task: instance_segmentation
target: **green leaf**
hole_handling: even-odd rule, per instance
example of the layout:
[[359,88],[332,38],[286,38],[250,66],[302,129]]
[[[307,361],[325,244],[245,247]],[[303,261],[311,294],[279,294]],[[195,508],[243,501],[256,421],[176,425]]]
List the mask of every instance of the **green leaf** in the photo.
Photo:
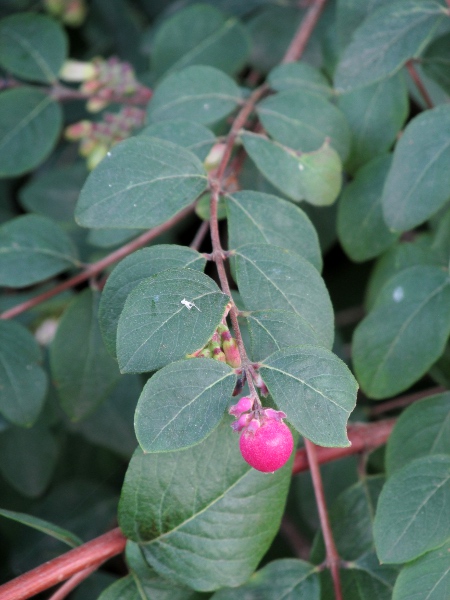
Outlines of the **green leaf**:
[[335,73],[335,86],[339,91],[344,92],[376,82],[397,72],[409,59],[418,57],[429,42],[446,15],[446,8],[434,0],[398,0],[376,11],[371,15],[357,28],[350,43],[345,50]]
[[105,347],[101,335],[97,317],[99,301],[99,293],[88,289],[79,294],[69,305],[60,321],[57,331],[50,350],[51,368],[54,382],[60,398],[62,408],[72,420],[77,421],[86,417],[106,398],[118,380],[120,375],[115,360],[110,356]]
[[98,600],[143,600],[143,598],[147,599],[147,596],[142,596],[135,580],[132,575],[128,575],[119,579],[105,589],[98,598]]
[[290,62],[292,63],[281,64],[274,68],[269,74],[267,79],[270,86],[273,90],[280,91],[295,90],[295,89],[317,94],[328,98],[334,93],[327,79],[319,70],[304,62]]
[[253,572],[272,541],[279,527],[291,476],[291,461],[283,468],[268,476],[249,467],[242,458],[238,446],[238,438],[232,431],[227,417],[218,428],[203,442],[187,450],[147,455],[138,450],[131,461],[126,475],[119,506],[119,523],[124,534],[131,539],[141,543],[145,558],[159,574],[200,591],[214,590],[224,586],[237,586],[245,582]]
[[310,600],[320,600],[320,583],[317,568],[302,560],[290,559],[274,560],[255,573],[248,582],[235,589],[221,589],[212,596],[212,600],[258,600],[297,600],[304,598]]
[[151,60],[152,66],[158,76],[163,73],[176,71],[192,65],[208,65],[230,74],[237,72],[245,65],[250,49],[250,40],[244,27],[235,17],[228,17],[212,6],[198,4],[181,10],[169,19],[165,20],[155,35],[151,48]]
[[241,93],[235,82],[224,73],[214,68],[207,66],[192,66],[167,76],[157,87],[148,106],[148,116],[150,123],[170,119],[186,119],[207,125],[213,123],[226,116],[233,111],[241,100]]
[[450,197],[450,174],[447,166],[450,159],[450,142],[445,132],[450,126],[450,105],[443,105],[426,111],[415,118],[409,123],[395,149],[393,163],[386,182],[382,200],[384,216],[388,225],[394,230],[403,231],[413,228],[426,220],[445,204]]
[[[211,194],[207,192],[197,200],[195,207],[195,211],[197,216],[201,219],[205,221],[210,221],[210,214]],[[219,221],[225,219],[227,216],[227,214],[224,196],[220,196],[217,205],[217,218]]]
[[389,439],[386,451],[386,468],[389,476],[416,458],[436,454],[450,454],[450,392],[428,397],[415,403],[406,409],[400,416]]
[[252,356],[254,361],[261,361],[274,352],[290,346],[304,345],[304,344],[317,346],[321,344],[309,323],[296,313],[282,310],[258,310],[244,313],[249,329],[251,340]]
[[341,580],[343,597],[347,600],[392,600],[392,594],[394,585],[397,575],[397,569],[386,565],[380,565],[379,561],[374,553],[368,553],[354,562],[349,564],[349,568],[341,570]]
[[76,255],[76,251],[69,237],[58,225],[49,219],[35,215],[24,215],[7,222],[0,227],[0,285],[19,288],[39,282],[79,264]]
[[347,420],[356,403],[357,383],[346,365],[335,355],[325,348],[310,346],[297,346],[275,352],[265,360],[259,371],[278,407],[287,414],[287,418],[301,434],[317,444],[324,446],[349,446],[346,430]]
[[337,199],[342,183],[342,165],[338,154],[326,143],[317,151],[298,155],[296,152],[262,136],[246,132],[242,136],[242,141],[246,151],[264,177],[278,189],[291,199],[296,201],[305,200],[313,205],[324,206],[331,204]]
[[93,229],[89,231],[86,239],[88,244],[102,248],[116,247],[134,238],[142,232],[140,229]]
[[311,263],[320,271],[322,267],[322,258],[317,233],[308,217],[301,209],[289,202],[275,196],[253,191],[243,191],[229,194],[226,199],[228,222],[229,248],[233,249],[248,243],[265,243],[281,247],[296,252]]
[[338,44],[340,50],[346,47],[351,40],[353,33],[370,14],[384,6],[392,3],[392,0],[370,0],[367,2],[360,2],[360,0],[338,0],[336,14],[336,25]]
[[81,192],[75,213],[76,221],[84,227],[103,228],[151,228],[168,220],[190,204],[205,189],[207,181],[203,166],[194,154],[170,142],[145,136],[138,136],[126,140],[113,147],[106,157],[90,174]]
[[11,510],[0,509],[0,516],[16,521],[22,524],[33,528],[59,540],[73,548],[83,544],[80,538],[74,534],[54,524],[34,516],[19,512],[9,511]]
[[0,471],[5,480],[9,482],[12,487],[27,497],[36,497],[42,495],[51,481],[59,454],[59,448],[55,438],[50,430],[45,426],[40,424],[28,429],[17,427],[11,427],[0,434]]
[[140,593],[137,600],[206,600],[204,595],[168,580],[158,575],[156,571],[146,562],[142,553],[140,546],[133,542],[128,541],[126,547],[126,560],[130,570],[131,574]]
[[[144,280],[129,294],[119,320],[117,335],[117,354],[121,372],[144,372],[156,370],[203,347],[213,334],[221,320],[229,300],[228,296],[222,293],[214,281],[202,273],[189,269],[171,269]],[[189,308],[184,302],[195,304]]]
[[448,309],[450,301],[450,281],[448,275],[441,268],[430,266],[418,266],[409,268],[389,280],[378,296],[374,309],[356,328],[353,339],[353,361],[356,374],[362,388],[371,398],[380,399],[394,395],[406,389],[421,377],[441,355],[450,332],[450,315]]
[[[342,559],[348,561],[357,561],[360,557],[365,556],[373,552],[375,548],[373,536],[373,522],[378,499],[385,480],[382,475],[367,477],[351,486],[341,493],[333,503],[329,511],[329,518],[337,550]],[[316,564],[325,560],[326,552],[322,531],[317,532],[311,553],[311,558]]]
[[412,560],[427,552],[441,546],[450,535],[450,523],[448,519],[450,508],[450,455],[433,455],[414,460],[391,476],[383,488],[379,500],[374,525],[374,534],[377,552],[381,562],[390,563],[400,563]]
[[392,600],[445,600],[449,597],[450,583],[450,566],[449,561],[450,545],[447,541],[445,545],[438,549],[428,553],[414,562],[407,565],[402,569],[395,585]]
[[179,450],[199,443],[218,425],[229,402],[236,382],[236,376],[230,366],[212,359],[198,358],[171,363],[152,376],[145,386],[139,399],[135,416],[135,430],[140,445],[145,453]]
[[350,144],[350,130],[344,115],[339,109],[322,97],[308,91],[294,90],[282,92],[269,96],[257,105],[257,110],[261,123],[268,134],[281,144],[300,152],[309,152],[319,149],[328,139],[332,148],[337,151],[343,162],[348,155]]
[[386,155],[374,159],[359,170],[352,182],[345,187],[338,206],[337,230],[340,241],[345,251],[352,260],[358,262],[365,261],[377,256],[392,245],[398,236],[387,228],[383,216],[381,202],[384,184],[391,165],[392,155]]
[[206,263],[206,259],[196,251],[186,247],[166,244],[168,245],[156,245],[149,248],[145,248],[133,253],[120,262],[111,273],[102,292],[99,310],[99,320],[100,326],[106,346],[112,355],[116,357],[116,335],[119,318],[125,304],[126,299],[130,292],[137,287],[142,280],[168,269],[188,267],[192,269],[202,271]]
[[25,87],[20,87],[16,89],[6,90],[0,94],[0,177],[12,177],[21,175],[35,168],[47,158],[57,141],[62,125],[62,111],[60,105],[47,94],[39,90]]
[[32,335],[21,325],[15,322],[2,320],[0,324],[0,413],[12,423],[22,426],[31,426],[36,420],[42,408],[47,389],[47,379],[45,371],[40,366],[42,359],[40,348]]
[[349,124],[352,136],[351,152],[346,164],[347,169],[353,172],[375,157],[389,150],[406,119],[409,111],[408,93],[403,74],[400,73],[372,85],[349,92],[338,97],[338,106],[344,114]]
[[153,124],[146,127],[139,133],[141,135],[153,137],[168,141],[189,150],[194,154],[202,161],[204,161],[215,141],[215,136],[208,128],[194,121],[178,119],[168,120]]
[[28,13],[11,15],[0,22],[0,65],[7,71],[26,80],[42,83],[55,83],[59,72],[67,55],[68,41],[63,28],[55,21],[47,16],[30,12]]
[[73,223],[73,215],[76,202],[88,172],[84,163],[78,162],[69,166],[56,167],[42,172],[35,173],[29,182],[20,189],[19,198],[21,206],[28,212],[33,212],[53,219],[58,222]]
[[425,73],[439,84],[449,95],[450,91],[450,77],[449,73],[450,61],[450,33],[446,33],[446,34],[432,41],[432,42],[428,47],[421,60],[421,65]]
[[332,308],[328,293],[322,278],[314,267],[300,256],[294,253],[279,247],[263,244],[249,244],[239,248],[234,255],[238,287],[247,311],[277,309],[296,312],[308,324],[311,330],[311,334],[316,336],[324,346],[331,348],[334,332]]

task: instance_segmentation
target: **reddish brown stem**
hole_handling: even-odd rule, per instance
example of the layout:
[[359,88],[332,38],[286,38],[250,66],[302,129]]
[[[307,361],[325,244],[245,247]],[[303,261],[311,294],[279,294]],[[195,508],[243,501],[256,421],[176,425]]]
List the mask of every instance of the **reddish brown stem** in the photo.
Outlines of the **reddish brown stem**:
[[287,63],[297,61],[301,57],[324,8],[326,0],[318,0],[312,4],[305,16],[284,57],[281,63]]
[[198,230],[193,240],[190,245],[190,248],[197,250],[198,250],[207,234],[209,230],[209,222],[207,221],[203,221]]
[[334,588],[335,600],[343,600],[340,579],[339,564],[340,566],[340,558],[336,548],[329,520],[325,497],[323,487],[315,444],[305,438],[305,446],[311,474],[322,531],[326,549],[326,561],[331,573]]
[[411,60],[406,63],[406,67],[409,73],[409,74],[417,88],[423,99],[428,108],[433,108],[434,106],[433,102],[420,77],[414,65],[414,61]]
[[123,552],[127,541],[118,527],[111,531],[48,562],[16,578],[0,587],[0,600],[25,600],[93,566],[97,567],[106,560]]
[[392,399],[392,400],[382,403],[370,409],[370,415],[375,416],[407,406],[412,403],[425,397],[444,392],[447,390],[442,386],[437,386],[432,388],[411,394]]
[[[355,424],[350,424],[348,428],[348,436],[351,443],[350,447],[340,448],[316,447],[316,455],[318,463],[321,464],[329,462],[362,452],[370,451],[386,443],[395,423],[395,418],[374,423],[368,424],[359,423]],[[293,475],[309,470],[309,465],[306,448],[297,450],[294,461],[293,470]]]
[[10,319],[42,303],[58,294],[79,284],[97,275],[107,267],[127,256],[136,250],[144,246],[157,237],[168,230],[181,221],[195,209],[193,204],[178,213],[167,222],[152,229],[146,232],[132,241],[98,261],[90,265],[83,271],[63,282],[55,287],[0,314],[0,319]]
[[81,571],[74,575],[55,592],[48,600],[63,600],[77,587],[86,579],[99,568],[100,564],[96,564]]

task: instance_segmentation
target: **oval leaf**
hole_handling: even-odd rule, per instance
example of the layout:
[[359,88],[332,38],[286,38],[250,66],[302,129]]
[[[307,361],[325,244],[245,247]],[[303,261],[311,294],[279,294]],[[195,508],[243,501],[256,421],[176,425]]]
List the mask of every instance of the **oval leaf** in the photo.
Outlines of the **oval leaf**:
[[0,509],[0,516],[13,520],[22,524],[38,530],[74,548],[82,544],[82,540],[74,534],[54,524],[34,516],[19,512],[9,511],[11,510]]
[[229,426],[230,419],[226,418],[222,423],[204,442],[185,450],[147,455],[138,450],[131,461],[126,475],[119,506],[119,524],[125,535],[140,544],[146,559],[156,571],[163,576],[197,590],[208,591],[222,587],[240,585],[248,579],[265,553],[278,529],[284,507],[290,480],[291,461],[284,467],[269,476],[253,469],[243,460],[238,447],[238,439]]
[[144,280],[129,294],[119,320],[117,335],[117,353],[121,372],[144,372],[156,370],[203,347],[213,334],[223,316],[229,300],[228,296],[222,293],[214,281],[205,275],[191,269],[171,269]]
[[24,215],[9,221],[0,228],[0,285],[15,287],[25,287],[46,279],[79,264],[76,255],[76,251],[68,235],[55,223],[49,219],[35,215]]
[[450,194],[450,173],[447,167],[450,160],[450,141],[446,133],[450,127],[450,105],[442,105],[432,110],[428,110],[413,119],[406,128],[395,149],[393,163],[386,182],[382,200],[384,216],[388,225],[394,230],[401,231],[412,229],[426,220],[448,201]]
[[204,161],[215,141],[215,137],[211,130],[197,122],[180,119],[174,119],[155,123],[144,128],[140,133],[140,135],[158,138],[164,140],[171,142],[189,150],[194,154],[202,161]]
[[42,408],[47,389],[47,379],[45,371],[41,367],[41,351],[34,337],[21,325],[15,322],[2,320],[0,324],[0,412],[12,423],[23,426],[31,426],[37,418]]
[[435,455],[417,459],[408,464],[389,478],[383,489],[379,499],[374,525],[374,534],[377,552],[381,562],[390,563],[400,563],[412,560],[423,554],[440,546],[450,535],[450,523],[448,516],[450,509],[450,455]]
[[296,254],[275,246],[256,244],[248,244],[238,249],[234,255],[238,287],[247,310],[259,310],[280,309],[294,312],[301,316],[309,326],[312,334],[316,336],[324,346],[331,347],[334,335],[333,316],[332,306],[323,280],[315,268],[308,262]]
[[326,77],[319,70],[304,62],[290,62],[292,63],[281,64],[274,68],[268,75],[268,82],[271,88],[277,91],[284,91],[296,89],[300,89],[326,97],[332,96],[333,91]]
[[417,266],[406,270],[389,280],[377,298],[375,308],[356,328],[353,339],[353,361],[356,374],[362,388],[372,398],[379,399],[394,395],[406,389],[423,375],[439,357],[443,351],[450,332],[450,315],[448,308],[450,301],[450,278],[441,268],[429,266]]
[[120,262],[111,273],[102,292],[99,310],[99,322],[105,343],[111,355],[116,356],[116,340],[118,321],[128,295],[142,280],[167,269],[188,267],[200,271],[204,269],[207,260],[196,251],[189,248],[175,245],[156,245],[149,248],[145,248],[133,253]]
[[230,399],[236,382],[236,375],[228,365],[212,359],[197,358],[173,363],[167,366],[151,377],[145,386],[139,399],[135,416],[135,430],[140,446],[146,453],[176,450],[189,447],[202,441],[219,423]]
[[395,585],[392,600],[445,600],[449,597],[450,583],[450,565],[449,561],[450,547],[450,543],[446,543],[444,546],[427,554],[414,562],[405,566],[401,571]]
[[213,123],[226,116],[235,109],[241,98],[240,90],[234,81],[221,71],[208,66],[192,66],[170,75],[157,87],[148,106],[148,117],[151,122],[155,122],[170,119],[186,119],[207,125]]
[[349,446],[346,430],[347,420],[356,403],[357,383],[350,371],[338,357],[325,348],[310,346],[297,346],[276,352],[266,359],[260,368],[261,375],[278,407],[287,414],[287,418],[300,433],[315,443],[324,446]]
[[192,202],[206,187],[206,178],[204,169],[197,157],[187,150],[164,140],[142,136],[138,136],[122,142],[114,147],[101,163],[91,172],[81,192],[75,213],[76,220],[81,226],[97,228],[151,228],[168,220]]

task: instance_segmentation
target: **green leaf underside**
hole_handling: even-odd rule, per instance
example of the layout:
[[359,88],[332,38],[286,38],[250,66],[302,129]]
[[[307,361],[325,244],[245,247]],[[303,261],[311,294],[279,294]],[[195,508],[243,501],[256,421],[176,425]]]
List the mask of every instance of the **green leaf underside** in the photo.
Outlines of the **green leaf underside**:
[[386,468],[389,476],[413,460],[419,457],[436,454],[450,454],[450,392],[425,398],[413,404],[404,411],[400,416],[389,439],[386,451]]
[[16,14],[4,19],[0,22],[0,63],[4,69],[15,75],[31,81],[43,83],[54,83],[66,57],[68,42],[64,31],[57,22],[47,16],[29,12],[24,14]]
[[322,267],[322,258],[317,233],[308,217],[302,210],[291,203],[275,196],[253,191],[243,191],[228,195],[226,201],[228,220],[229,248],[237,248],[247,243],[265,243],[281,247],[296,252],[311,263],[320,271]]
[[265,360],[260,369],[261,375],[278,407],[287,414],[287,418],[300,433],[315,443],[324,446],[348,446],[349,442],[347,438],[346,429],[347,420],[356,403],[357,383],[346,365],[336,356],[325,348],[310,346],[297,346],[275,352]]
[[139,134],[142,135],[157,138],[171,142],[189,150],[194,154],[202,161],[204,161],[216,139],[211,130],[197,122],[181,119],[175,119],[152,124],[144,128]]
[[47,94],[39,90],[25,87],[3,91],[0,96],[0,177],[11,177],[21,175],[35,168],[49,155],[57,140],[62,126],[62,110],[59,104]]
[[145,386],[139,399],[135,416],[135,430],[140,445],[144,452],[160,452],[177,450],[189,447],[202,441],[219,423],[228,404],[236,382],[236,375],[228,365],[212,359],[198,358],[171,363],[150,378]]
[[146,599],[146,596],[142,596],[135,580],[132,575],[128,575],[116,581],[102,592],[98,598],[98,600],[141,600]]
[[440,548],[429,553],[415,561],[405,566],[401,571],[394,587],[393,600],[448,600],[450,589],[450,564],[449,560],[450,546],[448,542]]
[[358,171],[352,182],[344,188],[338,207],[337,232],[344,249],[351,259],[358,262],[368,260],[377,256],[394,243],[398,236],[388,229],[383,218],[381,200],[385,180],[390,168],[392,160],[392,155],[386,155],[374,159]]
[[35,215],[24,215],[9,221],[0,228],[0,285],[20,288],[39,282],[79,264],[76,254],[76,250],[67,234],[54,222],[47,218]]
[[389,150],[408,115],[409,109],[408,91],[403,74],[399,73],[391,77],[366,87],[357,89],[346,94],[338,96],[338,105],[346,117],[352,134],[351,152],[346,164],[346,168],[353,172],[377,156]]
[[82,540],[74,534],[54,524],[34,516],[19,512],[9,511],[11,510],[0,509],[0,516],[16,521],[22,524],[33,528],[59,540],[73,548],[82,544]]
[[306,63],[298,62],[293,62],[280,65],[274,68],[268,75],[268,82],[271,88],[277,91],[284,91],[296,89],[300,89],[327,97],[332,96],[333,91],[326,77],[317,69]]
[[297,600],[301,599],[320,600],[320,582],[316,567],[302,560],[287,559],[272,561],[253,575],[248,582],[236,589],[221,589],[212,596],[212,600],[258,600]]
[[[121,372],[144,372],[158,369],[203,347],[213,334],[222,319],[229,297],[222,293],[214,281],[205,275],[191,269],[171,269],[144,280],[129,294],[119,320],[117,335],[117,353]],[[182,301],[196,304],[189,309]]]
[[53,476],[59,453],[59,446],[54,436],[48,427],[39,422],[31,428],[10,427],[0,435],[0,471],[3,478],[16,490],[22,495],[32,498],[40,497],[48,486]]
[[422,67],[426,75],[430,77],[434,80],[445,90],[447,94],[450,93],[450,72],[449,68],[450,64],[450,42],[449,44],[450,34],[446,32],[446,34],[437,38],[428,46],[424,55],[422,58]]
[[343,162],[348,155],[350,144],[350,130],[343,113],[335,106],[322,97],[304,90],[291,90],[272,95],[260,102],[257,107],[257,111],[262,124],[267,133],[277,141],[285,146],[301,152],[309,152],[314,151],[321,147],[328,138],[332,147],[337,151]]
[[238,446],[238,437],[231,431],[228,416],[206,441],[186,450],[148,455],[137,450],[128,469],[119,506],[119,523],[126,536],[140,543],[146,560],[162,575],[197,590],[207,591],[226,586],[239,586],[248,579],[264,554],[278,529],[290,480],[291,460],[285,467],[270,475],[257,472],[243,461]]
[[116,357],[116,335],[119,318],[125,304],[126,299],[130,292],[144,279],[168,269],[188,267],[192,269],[202,271],[207,261],[196,251],[182,246],[168,245],[156,245],[149,248],[145,248],[133,253],[120,262],[111,273],[103,290],[101,297],[99,311],[99,323],[106,346],[112,355]]
[[341,571],[342,593],[346,600],[392,600],[392,594],[395,580],[397,576],[397,569],[390,566],[380,565],[375,553],[369,553],[350,565],[350,567]]
[[116,362],[108,353],[103,342],[98,322],[99,293],[88,289],[81,293],[70,303],[61,320],[50,350],[51,366],[54,382],[58,392],[63,410],[75,421],[80,420],[87,416],[107,397],[120,377]]
[[312,265],[298,255],[282,248],[261,244],[249,244],[239,248],[234,255],[238,287],[247,310],[261,310],[280,309],[297,313],[310,326],[312,334],[316,336],[324,346],[331,348],[334,334],[332,307],[326,287],[320,275]]
[[235,109],[241,99],[240,89],[233,80],[224,73],[209,66],[192,66],[170,75],[163,80],[157,87],[148,106],[147,114],[150,122],[156,122],[168,119],[186,119],[207,125],[213,123],[226,116]]
[[350,43],[345,50],[335,73],[335,86],[338,91],[344,92],[376,82],[397,72],[408,60],[419,56],[446,15],[445,8],[437,2],[430,0],[400,0],[381,8],[368,17],[356,30]]
[[47,389],[47,379],[45,371],[40,367],[41,355],[39,347],[33,336],[21,325],[15,322],[2,320],[0,324],[0,411],[8,420],[17,425],[24,426],[31,426],[36,420],[43,405]]
[[291,199],[295,201],[305,200],[311,204],[319,206],[324,206],[334,203],[340,191],[342,180],[342,165],[338,154],[326,143],[320,148],[314,152],[297,155],[294,151],[268,139],[260,135],[245,132],[242,136],[242,141],[245,149],[263,176],[274,186]]
[[282,310],[261,310],[246,313],[245,317],[248,324],[251,340],[252,356],[254,361],[259,361],[263,360],[276,351],[290,346],[305,345],[310,345],[319,346],[321,344],[311,327],[301,316],[296,313]]
[[178,12],[171,18],[166,20],[158,30],[151,46],[151,63],[158,76],[163,72],[170,73],[192,65],[208,65],[229,73],[237,72],[245,64],[250,48],[250,41],[243,25],[234,17],[229,18],[212,6],[206,5],[194,5]]
[[395,148],[393,163],[385,185],[382,201],[384,216],[388,225],[395,230],[404,231],[415,227],[426,220],[450,199],[450,173],[447,167],[450,160],[450,141],[446,133],[450,127],[450,106],[442,105],[419,115],[409,123]]
[[362,388],[370,397],[377,399],[388,397],[404,390],[421,377],[441,355],[450,332],[450,315],[448,309],[450,301],[450,281],[447,274],[442,269],[432,266],[418,266],[409,268],[390,279],[377,297],[374,309],[356,328],[353,340],[353,359],[355,371]]
[[152,228],[168,220],[190,204],[206,188],[206,178],[203,166],[197,157],[186,149],[164,140],[144,136],[130,138],[113,147],[106,157],[89,176],[81,192],[75,213],[76,220],[81,226],[97,228]]
[[450,455],[437,455],[419,458],[411,462],[390,477],[384,487],[379,499],[374,525],[374,534],[377,551],[380,561],[387,563],[400,563],[412,560],[442,545],[450,535],[450,523],[448,519],[450,508]]

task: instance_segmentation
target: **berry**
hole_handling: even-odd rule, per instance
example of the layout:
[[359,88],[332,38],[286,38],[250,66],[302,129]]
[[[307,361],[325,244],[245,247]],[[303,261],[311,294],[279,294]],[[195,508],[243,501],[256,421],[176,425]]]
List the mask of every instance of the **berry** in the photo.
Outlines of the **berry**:
[[291,455],[294,444],[292,435],[290,430],[285,423],[269,418],[263,422],[259,428],[253,433],[250,428],[245,429],[241,435],[240,440],[240,447],[241,453],[245,461],[251,466],[257,470],[264,472],[273,472],[283,466],[288,460]]

